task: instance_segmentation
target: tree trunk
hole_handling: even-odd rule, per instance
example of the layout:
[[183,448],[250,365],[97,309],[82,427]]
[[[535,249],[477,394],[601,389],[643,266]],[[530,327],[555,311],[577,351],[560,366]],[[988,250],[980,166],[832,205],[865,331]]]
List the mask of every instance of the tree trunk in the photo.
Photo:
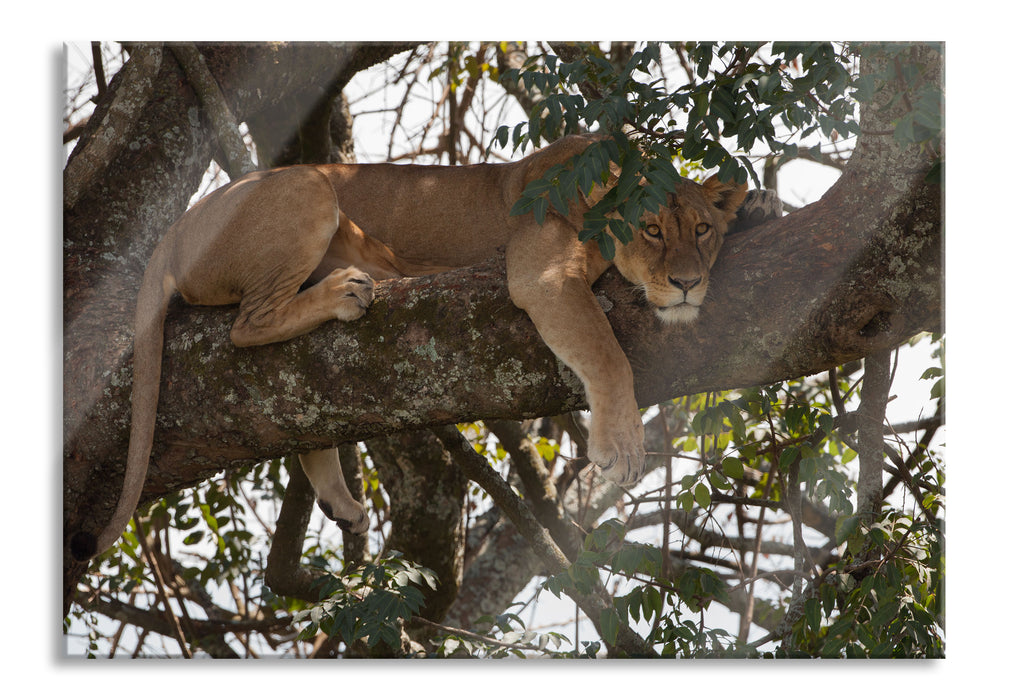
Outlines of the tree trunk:
[[433,570],[439,580],[436,590],[422,588],[425,603],[418,614],[429,620],[440,622],[455,599],[462,579],[463,565],[466,479],[450,455],[430,431],[409,431],[397,435],[369,440],[366,445],[382,484],[389,495],[391,528],[384,548],[401,552],[408,560]]
[[[329,324],[291,342],[256,348],[234,348],[227,337],[235,309],[174,306],[168,317],[158,430],[143,499],[155,499],[221,470],[284,454],[421,427],[487,418],[521,418],[556,414],[586,406],[581,386],[540,341],[528,317],[509,302],[502,255],[479,265],[426,278],[392,280],[378,284],[375,304],[359,322]],[[606,273],[595,288],[634,369],[638,402],[643,406],[688,393],[747,386],[815,373],[899,343],[916,332],[941,328],[943,296],[941,187],[924,182],[931,162],[915,149],[900,151],[889,136],[863,135],[844,175],[820,201],[779,220],[728,238],[713,274],[712,289],[696,324],[666,328],[614,269]],[[103,523],[114,507],[122,479],[128,435],[132,309],[144,261],[158,235],[182,210],[210,156],[212,145],[190,121],[196,106],[175,65],[166,52],[155,94],[137,129],[140,148],[127,148],[65,217],[64,444],[64,534]],[[275,101],[289,92],[345,83],[346,71],[303,87],[306,62],[320,60],[312,52],[274,47],[205,47],[208,63],[239,116],[251,110],[255,87]],[[329,65],[353,66],[360,52],[350,47],[327,47]],[[241,68],[275,52],[281,66],[249,75]],[[71,592],[82,570],[65,555],[65,591]],[[879,123],[888,119],[866,105],[862,126]],[[940,82],[941,56],[928,57]]]

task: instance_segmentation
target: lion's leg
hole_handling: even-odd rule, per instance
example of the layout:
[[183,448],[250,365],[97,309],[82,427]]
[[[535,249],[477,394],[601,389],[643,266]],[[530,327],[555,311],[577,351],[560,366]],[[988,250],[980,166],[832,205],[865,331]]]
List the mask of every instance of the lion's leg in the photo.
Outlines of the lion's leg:
[[362,534],[368,530],[369,518],[366,509],[353,498],[345,482],[337,448],[332,448],[299,455],[300,463],[316,494],[318,505],[328,518],[334,521],[345,531],[355,534]]
[[323,323],[333,319],[351,321],[361,317],[374,299],[374,282],[368,274],[355,267],[349,267],[334,270],[319,282],[299,293],[296,287],[278,290],[265,284],[248,292],[241,300],[238,316],[231,330],[231,338],[236,346],[251,346],[283,341],[307,333]]
[[583,247],[563,225],[549,223],[541,229],[521,234],[508,245],[507,258],[509,292],[515,304],[527,312],[544,341],[563,363],[573,370],[583,383],[592,415],[588,449],[588,458],[601,468],[606,478],[621,484],[635,484],[643,474],[644,464],[643,427],[634,393],[632,369],[586,279]]
[[[361,316],[373,298],[373,279],[351,261],[327,266],[323,263],[342,224],[338,202],[326,176],[311,168],[293,168],[254,175],[205,199],[172,227],[171,273],[184,300],[195,305],[241,304],[231,333],[235,345],[248,346],[283,341],[308,332],[329,319],[353,320]],[[300,292],[306,280],[316,284]]]

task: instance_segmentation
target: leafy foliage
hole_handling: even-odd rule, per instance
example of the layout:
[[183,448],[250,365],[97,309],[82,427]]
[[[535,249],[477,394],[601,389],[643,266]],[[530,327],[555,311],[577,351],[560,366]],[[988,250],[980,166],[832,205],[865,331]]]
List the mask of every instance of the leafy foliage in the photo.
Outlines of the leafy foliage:
[[401,646],[402,623],[409,621],[419,610],[423,600],[422,587],[437,588],[437,580],[433,572],[402,558],[402,553],[393,551],[381,559],[354,569],[340,576],[326,574],[317,581],[323,601],[297,613],[294,618],[294,624],[307,623],[300,633],[300,639],[308,639],[321,632],[331,637],[342,639],[348,646],[363,639],[370,648],[382,643],[394,650]]
[[[551,207],[563,215],[579,191],[587,199],[597,185],[611,187],[586,213],[580,240],[595,240],[606,259],[613,259],[615,242],[627,243],[645,210],[655,212],[680,179],[677,164],[696,164],[705,170],[717,169],[721,182],[752,180],[758,187],[760,180],[750,155],[759,147],[784,162],[799,157],[799,141],[818,133],[832,141],[858,135],[857,104],[873,98],[877,86],[897,81],[907,88],[896,97],[913,100],[912,110],[896,123],[894,135],[900,142],[938,148],[942,131],[942,93],[925,85],[917,66],[890,59],[884,72],[860,76],[855,69],[855,48],[822,42],[729,43],[697,42],[685,44],[686,55],[695,66],[693,79],[672,90],[654,76],[654,67],[661,63],[662,44],[647,42],[621,66],[588,47],[575,60],[563,61],[553,54],[531,57],[522,68],[505,72],[500,79],[520,84],[545,96],[532,110],[528,122],[498,128],[495,141],[502,147],[510,142],[515,149],[587,130],[613,135],[614,141],[598,144],[529,184],[512,210],[513,215],[532,212],[540,224]],[[906,46],[880,45],[863,49],[895,58]],[[822,157],[818,143],[808,150],[813,159]],[[612,172],[620,172],[616,185],[609,183]]]
[[647,625],[649,630],[645,642],[658,647],[662,656],[739,655],[753,653],[746,645],[739,646],[725,630],[707,628],[688,617],[689,612],[702,612],[714,601],[727,602],[727,589],[724,581],[710,569],[703,567],[688,567],[672,579],[663,574],[663,556],[660,548],[626,540],[626,524],[613,518],[597,526],[587,537],[577,559],[566,573],[546,579],[542,588],[558,596],[568,589],[573,588],[588,592],[598,585],[600,572],[621,576],[640,584],[632,586],[626,594],[615,596],[611,607],[603,611],[601,618],[601,636],[606,643],[615,645],[619,626]]
[[[607,185],[611,170],[619,170],[618,182],[586,213],[581,240],[595,240],[606,259],[612,259],[615,240],[626,244],[645,210],[655,212],[675,188],[680,175],[673,159],[699,163],[705,169],[718,169],[721,181],[760,181],[749,158],[740,153],[732,155],[722,141],[735,138],[738,151],[750,152],[759,141],[772,152],[795,158],[798,146],[777,136],[782,127],[805,136],[818,129],[844,137],[857,133],[851,89],[851,56],[836,53],[831,44],[773,44],[757,62],[760,45],[703,43],[687,44],[689,56],[696,64],[696,80],[671,91],[652,76],[651,67],[660,62],[661,44],[647,42],[620,67],[593,51],[585,51],[577,60],[565,62],[552,55],[531,58],[523,70],[515,69],[501,76],[547,95],[532,111],[529,121],[513,127],[510,139],[515,147],[587,129],[613,135],[615,141],[598,144],[563,168],[557,167],[529,185],[511,212],[515,215],[531,211],[541,224],[549,206],[564,214],[577,189],[587,198],[595,185]],[[508,127],[500,127],[495,138],[502,147],[510,140]],[[685,129],[676,128],[676,118],[686,117]],[[720,70],[712,68],[716,60],[724,62]]]
[[793,627],[794,648],[791,653],[807,653],[822,657],[873,658],[943,657],[945,647],[941,630],[943,615],[942,601],[944,560],[944,538],[940,523],[916,522],[898,511],[888,511],[881,520],[867,525],[861,523],[848,534],[848,551],[859,552],[844,565],[833,567],[824,574],[814,596],[805,600],[804,613]]

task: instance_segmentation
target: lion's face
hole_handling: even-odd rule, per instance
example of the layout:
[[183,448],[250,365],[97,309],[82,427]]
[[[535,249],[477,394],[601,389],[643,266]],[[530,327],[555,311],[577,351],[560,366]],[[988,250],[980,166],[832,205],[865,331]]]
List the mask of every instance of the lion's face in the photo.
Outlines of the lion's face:
[[707,291],[710,270],[722,245],[725,234],[746,194],[746,185],[722,184],[712,176],[701,185],[685,180],[678,185],[675,195],[670,195],[669,206],[661,209],[657,215],[647,212],[643,218],[644,228],[635,231],[631,243],[616,247],[615,264],[624,277],[640,287],[660,318],[667,323],[682,323],[694,320]]

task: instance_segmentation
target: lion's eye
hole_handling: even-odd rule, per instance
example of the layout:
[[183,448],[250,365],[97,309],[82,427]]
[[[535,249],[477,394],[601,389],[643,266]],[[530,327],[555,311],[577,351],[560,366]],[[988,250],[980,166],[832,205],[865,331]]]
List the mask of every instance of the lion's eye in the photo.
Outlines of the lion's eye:
[[645,234],[651,238],[656,239],[660,239],[662,235],[661,230],[659,226],[654,224],[649,224],[645,230]]
[[695,228],[695,232],[698,237],[703,236],[708,233],[710,229],[710,225],[706,223],[699,223]]

